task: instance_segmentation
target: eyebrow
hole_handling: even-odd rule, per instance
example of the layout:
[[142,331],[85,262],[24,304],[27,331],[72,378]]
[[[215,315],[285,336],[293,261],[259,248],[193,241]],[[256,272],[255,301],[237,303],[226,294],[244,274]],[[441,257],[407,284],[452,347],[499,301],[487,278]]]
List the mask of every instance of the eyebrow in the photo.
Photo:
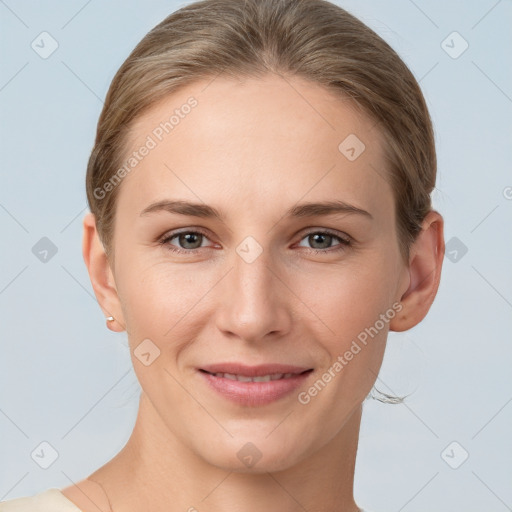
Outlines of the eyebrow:
[[[312,202],[299,204],[289,209],[282,218],[298,218],[320,216],[325,216],[337,214],[358,214],[373,220],[373,216],[367,211],[342,201],[328,201],[324,202]],[[224,220],[222,214],[214,207],[204,204],[178,200],[162,200],[151,204],[140,213],[140,217],[153,213],[163,211],[176,214],[204,218],[215,218],[223,222]]]

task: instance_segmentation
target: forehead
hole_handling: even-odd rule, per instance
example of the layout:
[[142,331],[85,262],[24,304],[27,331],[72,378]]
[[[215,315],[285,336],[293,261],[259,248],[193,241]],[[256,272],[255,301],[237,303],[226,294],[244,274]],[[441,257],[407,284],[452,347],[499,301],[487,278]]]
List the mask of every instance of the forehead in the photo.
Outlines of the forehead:
[[381,136],[374,122],[347,100],[318,84],[295,77],[268,75],[263,77],[238,79],[221,76],[187,85],[155,104],[132,124],[129,140],[130,153],[144,146],[152,146],[123,181],[119,200],[129,197],[131,204],[142,210],[148,201],[168,197],[201,200],[209,204],[229,206],[235,196],[246,204],[278,206],[304,199],[313,200],[318,196],[339,195],[359,207],[376,210],[393,210],[393,201],[384,166]]

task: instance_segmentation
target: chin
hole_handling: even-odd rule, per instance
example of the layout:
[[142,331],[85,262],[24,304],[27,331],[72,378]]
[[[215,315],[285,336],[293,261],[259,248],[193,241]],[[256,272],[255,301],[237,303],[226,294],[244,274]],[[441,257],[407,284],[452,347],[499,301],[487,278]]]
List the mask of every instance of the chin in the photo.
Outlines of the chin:
[[223,445],[214,446],[215,451],[201,454],[208,463],[224,470],[237,473],[260,474],[283,471],[295,465],[300,459],[304,448],[303,443],[296,443],[297,446],[286,443],[278,437],[271,441],[260,433],[252,437],[247,435],[236,437]]

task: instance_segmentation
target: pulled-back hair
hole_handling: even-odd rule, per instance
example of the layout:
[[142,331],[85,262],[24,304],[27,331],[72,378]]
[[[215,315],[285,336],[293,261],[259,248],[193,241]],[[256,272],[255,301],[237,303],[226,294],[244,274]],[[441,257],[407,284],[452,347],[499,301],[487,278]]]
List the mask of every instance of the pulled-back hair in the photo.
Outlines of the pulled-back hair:
[[435,186],[436,160],[433,128],[423,95],[415,78],[396,52],[376,33],[348,12],[326,0],[204,0],[189,4],[170,15],[150,31],[138,44],[119,69],[110,86],[98,124],[95,142],[88,164],[86,182],[88,202],[91,212],[95,215],[99,234],[107,253],[111,254],[116,200],[121,185],[112,188],[107,195],[95,193],[117,173],[126,151],[129,131],[134,120],[155,103],[187,84],[221,74],[234,77],[258,77],[270,72],[286,76],[297,76],[322,85],[346,99],[374,120],[384,139],[386,166],[385,172],[394,193],[398,236],[402,258],[407,262],[410,246],[421,229],[422,220],[431,208],[431,193]]

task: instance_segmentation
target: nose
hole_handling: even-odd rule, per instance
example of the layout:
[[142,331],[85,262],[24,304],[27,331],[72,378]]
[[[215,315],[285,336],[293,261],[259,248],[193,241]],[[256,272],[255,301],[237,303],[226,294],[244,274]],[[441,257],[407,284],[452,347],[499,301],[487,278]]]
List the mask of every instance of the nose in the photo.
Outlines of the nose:
[[226,276],[221,282],[220,297],[216,311],[216,324],[218,329],[228,336],[252,343],[281,337],[290,331],[292,324],[293,293],[289,290],[286,276],[283,270],[279,271],[276,264],[272,264],[268,252],[264,251],[253,260],[245,259],[235,252],[233,259],[233,264]]

